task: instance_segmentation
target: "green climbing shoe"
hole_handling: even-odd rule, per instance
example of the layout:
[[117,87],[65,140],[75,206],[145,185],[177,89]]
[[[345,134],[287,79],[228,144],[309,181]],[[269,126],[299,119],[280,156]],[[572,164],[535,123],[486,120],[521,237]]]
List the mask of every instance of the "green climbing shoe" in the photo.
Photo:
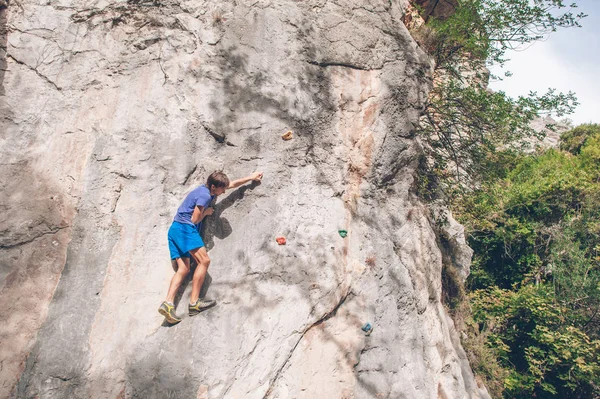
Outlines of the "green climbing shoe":
[[160,306],[158,310],[159,313],[171,324],[175,324],[180,323],[182,319],[178,317],[175,313],[175,309],[174,305],[169,304],[168,302],[164,301]]
[[206,299],[198,299],[194,305],[190,304],[188,307],[189,312],[189,316],[193,316],[199,314],[199,313],[216,305],[216,301],[215,300],[211,300],[204,298]]

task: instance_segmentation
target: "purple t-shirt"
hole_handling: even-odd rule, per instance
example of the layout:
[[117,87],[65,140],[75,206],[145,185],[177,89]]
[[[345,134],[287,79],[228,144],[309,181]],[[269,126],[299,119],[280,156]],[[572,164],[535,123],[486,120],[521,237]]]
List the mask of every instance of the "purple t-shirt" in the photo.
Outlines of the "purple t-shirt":
[[[193,212],[197,205],[206,209],[211,203],[215,196],[211,196],[208,188],[204,185],[202,185],[190,192],[186,197],[178,209],[174,219],[174,221],[186,224],[194,225],[191,220]],[[194,226],[196,226],[200,232],[202,222],[201,222]]]

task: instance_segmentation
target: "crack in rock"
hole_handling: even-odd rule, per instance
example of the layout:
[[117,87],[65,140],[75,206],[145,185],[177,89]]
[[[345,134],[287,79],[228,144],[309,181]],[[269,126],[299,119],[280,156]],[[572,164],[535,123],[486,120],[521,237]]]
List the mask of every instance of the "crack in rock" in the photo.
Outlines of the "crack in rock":
[[137,179],[137,177],[128,173],[127,174],[119,172],[111,172],[111,173],[116,175],[124,179],[129,180],[133,180]]
[[111,208],[111,213],[114,213],[117,207],[117,206],[122,194],[122,190],[123,186],[121,185],[114,191],[117,193],[117,197],[115,199]]
[[65,229],[70,227],[70,225],[65,225],[67,226],[60,226],[56,228],[46,232],[42,233],[24,241],[16,242],[18,243],[4,245],[0,245],[0,249],[10,249],[30,243],[44,236],[48,235],[55,234],[61,230]]
[[[265,337],[262,333],[261,336],[258,338],[253,347],[246,355],[245,354],[239,363],[240,364],[244,364],[244,366],[240,369],[245,369],[249,363],[250,359],[254,353],[262,339]],[[236,379],[238,378],[234,376],[234,378],[225,391],[225,392],[222,397],[227,399],[228,395],[228,394],[235,383]]]
[[311,325],[304,330],[298,340],[292,348],[286,359],[277,371],[264,396],[263,395],[263,399],[267,399],[271,394],[281,374],[293,355],[297,347],[304,337],[308,331],[333,317],[339,309],[345,302],[348,297],[352,292],[351,287],[333,309],[325,314]]
[[181,184],[185,186],[194,173],[197,171],[198,166],[196,164],[191,171],[187,174],[184,180]]
[[28,68],[33,71],[40,77],[48,83],[52,85],[58,92],[62,91],[62,88],[58,86],[51,80],[46,76],[41,73],[35,68],[20,60],[19,60],[12,55],[6,52],[6,56],[16,62],[17,64],[22,65]]
[[223,143],[228,145],[229,146],[235,146],[234,144],[227,140],[225,135],[224,134],[220,134],[216,132],[210,128],[204,123],[201,122],[201,126],[219,143],[223,144]]
[[363,67],[348,63],[340,62],[320,62],[312,60],[308,60],[307,62],[312,65],[313,65],[325,68],[330,67],[338,66],[339,67],[343,67],[356,70],[366,71],[381,70],[381,68],[371,68]]
[[54,376],[50,376],[50,378],[57,379],[62,381],[65,382],[69,381],[73,379],[73,377]]

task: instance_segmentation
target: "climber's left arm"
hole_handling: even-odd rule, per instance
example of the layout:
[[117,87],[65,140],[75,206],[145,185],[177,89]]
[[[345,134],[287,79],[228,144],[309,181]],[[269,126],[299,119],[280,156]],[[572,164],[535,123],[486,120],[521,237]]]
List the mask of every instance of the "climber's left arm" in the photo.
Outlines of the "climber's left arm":
[[229,185],[228,189],[233,189],[251,181],[256,181],[260,182],[263,176],[263,172],[255,172],[250,175],[246,177],[239,179],[231,181]]

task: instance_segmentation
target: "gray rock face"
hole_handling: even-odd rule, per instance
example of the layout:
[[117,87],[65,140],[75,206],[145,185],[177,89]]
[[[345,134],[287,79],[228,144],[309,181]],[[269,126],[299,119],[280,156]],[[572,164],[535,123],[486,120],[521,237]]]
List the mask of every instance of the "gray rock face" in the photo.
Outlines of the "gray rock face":
[[[450,320],[440,301],[443,254],[428,211],[414,195],[412,187],[419,150],[412,134],[430,84],[431,66],[402,25],[404,2],[390,1],[200,1],[14,0],[2,11],[1,132],[0,300],[0,398],[484,398],[489,396],[475,381]],[[218,168],[237,179],[257,169],[264,172],[263,184],[250,184],[228,193],[217,202],[215,213],[207,220],[204,235],[212,262],[204,291],[219,301],[218,307],[168,328],[157,311],[172,275],[165,234],[182,197]],[[186,284],[177,312],[185,314],[190,287]],[[367,321],[374,327],[369,336],[360,329]],[[288,245],[278,246],[274,237],[286,236]],[[292,129],[293,139],[285,142],[280,135]]]
[[[537,118],[531,122],[530,127],[536,131],[544,134],[543,140],[532,140],[531,139],[533,146],[539,146],[546,148],[558,147],[561,134],[571,129],[568,124],[563,121],[555,121],[550,115]],[[554,130],[549,129],[548,126],[552,126]]]

